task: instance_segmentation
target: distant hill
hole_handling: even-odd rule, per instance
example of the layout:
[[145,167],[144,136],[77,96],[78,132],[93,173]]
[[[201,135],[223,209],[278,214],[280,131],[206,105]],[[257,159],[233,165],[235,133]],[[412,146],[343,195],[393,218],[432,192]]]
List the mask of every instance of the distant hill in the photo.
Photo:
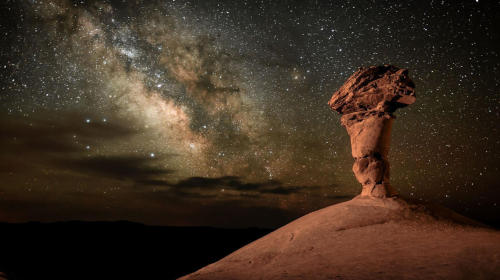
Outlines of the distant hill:
[[270,232],[272,230],[255,228],[243,229],[224,229],[205,227],[176,227],[148,226],[136,223],[126,222],[86,222],[72,221],[53,223],[28,223],[18,224],[0,223],[0,272],[5,274],[0,276],[10,280],[32,280],[49,279],[54,280],[93,279],[136,279],[140,280],[157,279],[173,279],[192,272],[221,258]]

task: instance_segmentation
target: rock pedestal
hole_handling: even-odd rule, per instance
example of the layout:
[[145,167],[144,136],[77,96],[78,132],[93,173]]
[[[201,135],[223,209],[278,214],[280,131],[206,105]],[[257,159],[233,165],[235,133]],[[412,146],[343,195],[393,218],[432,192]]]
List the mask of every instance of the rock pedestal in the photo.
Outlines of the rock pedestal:
[[357,180],[362,184],[361,196],[387,197],[397,195],[389,183],[389,163],[387,159],[390,143],[391,128],[395,117],[393,113],[396,109],[407,106],[415,101],[414,84],[408,76],[408,70],[389,65],[382,66],[373,66],[366,68],[361,68],[350,77],[339,90],[334,93],[328,104],[334,110],[342,114],[341,123],[347,130],[351,141],[352,156],[355,160],[353,167],[353,171]]

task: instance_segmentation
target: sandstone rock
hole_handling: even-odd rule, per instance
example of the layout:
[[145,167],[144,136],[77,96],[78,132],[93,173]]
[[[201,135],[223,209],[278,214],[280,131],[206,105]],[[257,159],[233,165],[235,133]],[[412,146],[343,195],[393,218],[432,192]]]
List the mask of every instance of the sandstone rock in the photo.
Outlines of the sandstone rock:
[[390,145],[390,136],[392,124],[394,117],[392,113],[397,109],[411,104],[415,101],[414,84],[408,76],[408,70],[389,65],[361,68],[350,77],[339,90],[334,93],[328,104],[334,110],[342,114],[341,122],[350,136],[352,155],[355,160],[353,171],[357,179],[363,186],[361,195],[365,195],[381,197],[392,196],[396,194],[389,184],[389,163],[387,159]]
[[339,90],[334,93],[329,103],[330,107],[334,110],[342,114],[367,111],[374,109],[378,111],[392,113],[397,109],[413,103],[415,99],[414,89],[415,85],[408,76],[408,69],[400,69],[391,65],[384,65],[382,66],[373,66],[366,68],[361,68],[350,77]]
[[358,196],[352,200],[327,207],[306,215],[247,245],[222,259],[180,279],[185,280],[288,280],[305,279],[309,280],[340,279],[407,279],[500,279],[500,232],[486,228],[469,226],[476,223],[448,209],[434,205],[415,204],[395,197],[381,198],[370,196]]

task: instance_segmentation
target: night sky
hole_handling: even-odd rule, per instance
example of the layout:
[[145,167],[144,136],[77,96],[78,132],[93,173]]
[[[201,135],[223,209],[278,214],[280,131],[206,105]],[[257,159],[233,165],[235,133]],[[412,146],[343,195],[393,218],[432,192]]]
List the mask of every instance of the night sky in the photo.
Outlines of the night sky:
[[389,158],[391,165],[391,183],[403,196],[442,204],[470,217],[497,224],[500,199],[499,168],[500,1],[468,1],[202,1],[62,1],[3,1],[0,5],[0,221],[128,220],[156,225],[246,227],[277,227],[305,213],[352,198],[362,190],[351,171],[352,163],[348,135],[340,123],[340,116],[326,105],[331,96],[358,67],[385,64],[406,68],[416,85],[417,102],[396,112]]

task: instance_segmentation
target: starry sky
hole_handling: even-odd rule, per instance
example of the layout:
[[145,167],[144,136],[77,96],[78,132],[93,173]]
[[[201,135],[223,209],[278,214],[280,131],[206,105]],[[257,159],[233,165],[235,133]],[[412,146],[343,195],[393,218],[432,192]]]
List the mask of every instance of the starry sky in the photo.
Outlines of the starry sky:
[[311,211],[352,198],[362,190],[351,171],[352,163],[348,135],[340,123],[340,116],[326,105],[331,96],[358,67],[385,64],[406,68],[416,85],[417,103],[396,112],[389,158],[391,165],[391,184],[405,197],[443,204],[458,212],[488,223],[498,223],[500,138],[499,131],[500,1],[211,1],[44,1],[4,1],[0,6],[0,221],[129,220],[153,225],[244,227],[276,227]]

